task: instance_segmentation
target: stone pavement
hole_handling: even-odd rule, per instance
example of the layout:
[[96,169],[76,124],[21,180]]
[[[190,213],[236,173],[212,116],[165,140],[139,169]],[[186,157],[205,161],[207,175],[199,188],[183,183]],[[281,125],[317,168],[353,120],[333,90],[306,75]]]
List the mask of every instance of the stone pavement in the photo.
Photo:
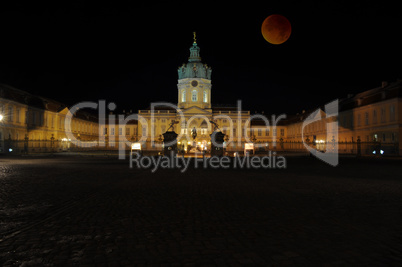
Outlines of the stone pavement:
[[333,168],[313,158],[305,157],[288,158],[288,169],[243,170],[237,169],[189,169],[183,173],[178,170],[159,170],[152,174],[150,170],[128,169],[128,162],[108,158],[84,157],[52,157],[0,158],[0,266],[58,266],[65,265],[94,266],[145,266],[150,265],[173,266],[290,266],[318,265],[323,266],[402,266],[402,166],[400,160],[357,159],[353,158],[341,159],[340,166]]

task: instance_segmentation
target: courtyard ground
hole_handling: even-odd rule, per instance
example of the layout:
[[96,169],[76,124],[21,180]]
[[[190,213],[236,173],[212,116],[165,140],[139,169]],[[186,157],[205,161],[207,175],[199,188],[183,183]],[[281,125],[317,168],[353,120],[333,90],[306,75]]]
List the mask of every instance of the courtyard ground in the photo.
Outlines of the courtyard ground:
[[86,265],[127,266],[131,265],[216,266],[285,266],[319,265],[324,266],[345,265],[402,266],[402,160],[373,158],[341,158],[339,166],[333,168],[315,158],[304,156],[287,157],[287,169],[195,169],[192,165],[183,173],[178,169],[162,169],[152,173],[150,169],[129,168],[128,160],[118,160],[111,157],[65,156],[0,157],[0,266],[37,266]]

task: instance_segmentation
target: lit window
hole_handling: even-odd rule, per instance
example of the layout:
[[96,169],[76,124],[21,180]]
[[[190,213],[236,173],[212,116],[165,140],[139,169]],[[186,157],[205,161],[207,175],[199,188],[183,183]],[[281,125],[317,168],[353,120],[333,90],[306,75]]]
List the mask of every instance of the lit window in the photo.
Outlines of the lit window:
[[198,91],[194,90],[192,92],[192,100],[193,102],[197,101],[197,92]]
[[186,92],[184,89],[182,92],[182,102],[186,102]]
[[208,92],[204,91],[203,96],[203,100],[206,104],[207,100],[207,93]]

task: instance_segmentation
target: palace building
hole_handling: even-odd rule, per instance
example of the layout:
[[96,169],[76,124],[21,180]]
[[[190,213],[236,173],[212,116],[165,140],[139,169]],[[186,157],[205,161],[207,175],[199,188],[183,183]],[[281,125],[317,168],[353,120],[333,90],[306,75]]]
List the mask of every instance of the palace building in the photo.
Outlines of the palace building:
[[[69,140],[65,130],[65,120],[69,110],[67,106],[59,102],[47,98],[34,95],[7,85],[0,85],[0,151],[2,152],[10,150],[15,152],[28,151],[45,152],[53,150],[55,151],[68,150],[70,146]],[[99,126],[97,116],[82,112],[77,112],[71,122],[71,131],[76,138],[80,140],[94,141],[98,139],[99,133]]]
[[251,119],[250,111],[243,111],[235,106],[231,107],[214,106],[212,100],[212,71],[211,67],[201,62],[200,49],[194,37],[194,41],[190,49],[190,55],[187,62],[178,68],[178,75],[177,94],[178,96],[177,107],[159,106],[145,110],[139,110],[139,114],[141,118],[138,123],[139,133],[139,139],[146,140],[143,147],[148,150],[158,149],[158,144],[161,144],[162,135],[169,127],[179,134],[178,141],[178,146],[182,151],[199,150],[209,150],[211,145],[210,142],[210,135],[216,126],[225,134],[225,143],[226,149],[230,151],[243,150],[245,142],[251,142],[257,138],[262,143],[275,140],[277,136],[285,138],[286,134],[286,127],[280,123],[270,135],[270,128],[265,127],[265,123],[260,119]]
[[[319,150],[327,150],[329,144],[339,143],[339,153],[355,153],[361,150],[362,154],[369,154],[379,143],[387,154],[402,154],[402,145],[399,141],[402,137],[402,100],[401,96],[402,80],[391,83],[383,82],[382,86],[354,95],[350,95],[338,101],[336,116],[328,116],[325,106],[277,120],[275,126],[271,116],[267,116],[269,127],[261,114],[251,114],[234,105],[230,107],[213,103],[212,68],[201,61],[200,49],[194,36],[187,63],[178,67],[177,103],[153,103],[149,108],[138,111],[138,119],[126,120],[124,124],[118,123],[116,114],[109,115],[104,122],[96,115],[81,110],[71,111],[65,104],[43,97],[34,95],[6,85],[0,85],[0,152],[30,152],[63,151],[78,148],[85,149],[86,144],[92,144],[91,149],[116,149],[122,142],[128,147],[131,142],[141,142],[143,150],[154,151],[161,151],[164,132],[174,130],[178,135],[178,149],[186,153],[211,149],[211,134],[215,129],[225,134],[225,151],[243,151],[246,143],[252,142],[258,150],[274,149],[288,151],[305,150],[304,142]],[[72,115],[71,131],[74,141],[66,134],[65,121],[68,114]],[[306,119],[312,116],[320,118],[310,123],[306,123]],[[123,114],[126,119],[132,114]],[[337,121],[337,130],[332,127]]]

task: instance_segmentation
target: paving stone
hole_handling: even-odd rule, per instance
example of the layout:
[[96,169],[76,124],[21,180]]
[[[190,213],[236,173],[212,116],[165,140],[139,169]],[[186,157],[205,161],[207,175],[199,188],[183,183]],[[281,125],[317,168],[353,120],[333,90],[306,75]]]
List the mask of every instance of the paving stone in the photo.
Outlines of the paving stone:
[[402,264],[402,217],[401,208],[402,177],[394,174],[402,173],[402,164],[397,160],[385,162],[386,167],[379,168],[376,162],[366,159],[341,159],[340,165],[336,169],[311,158],[300,158],[290,159],[286,170],[194,169],[190,168],[184,173],[174,169],[154,173],[129,168],[126,161],[96,158],[55,157],[50,158],[0,158],[1,165],[14,171],[0,174],[0,226],[0,238],[5,235],[4,228],[9,232],[21,230],[18,234],[0,241],[0,265],[46,265],[50,266],[77,265],[124,266],[137,265],[152,266],[156,265],[177,266],[236,266],[319,265],[338,266],[351,265],[358,266],[371,264],[396,266]]

